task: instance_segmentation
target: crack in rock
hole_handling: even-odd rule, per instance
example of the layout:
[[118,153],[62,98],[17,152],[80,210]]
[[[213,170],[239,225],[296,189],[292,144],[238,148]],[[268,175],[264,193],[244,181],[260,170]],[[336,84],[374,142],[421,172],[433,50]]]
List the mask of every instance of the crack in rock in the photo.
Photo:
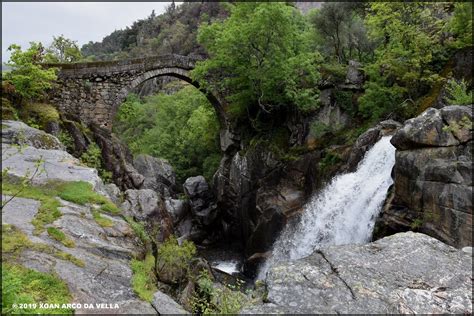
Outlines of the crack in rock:
[[353,299],[355,300],[357,299],[355,294],[353,290],[348,284],[340,275],[336,267],[334,267],[332,263],[327,259],[325,255],[321,250],[317,250],[316,252],[321,255],[324,260],[328,263],[331,269],[331,270],[338,279],[341,280],[341,281],[350,292]]

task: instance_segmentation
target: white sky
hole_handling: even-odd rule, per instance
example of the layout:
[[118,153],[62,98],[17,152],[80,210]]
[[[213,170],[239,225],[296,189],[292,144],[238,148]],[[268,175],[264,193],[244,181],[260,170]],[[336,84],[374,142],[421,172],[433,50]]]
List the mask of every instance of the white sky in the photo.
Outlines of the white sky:
[[154,9],[157,15],[164,11],[169,2],[15,2],[2,2],[2,62],[8,61],[9,55],[7,48],[13,43],[18,44],[25,48],[29,47],[29,41],[41,41],[46,47],[51,43],[53,36],[57,36],[62,34],[66,37],[77,41],[80,46],[90,41],[98,41],[115,30],[124,28],[131,25],[134,21],[148,17]]

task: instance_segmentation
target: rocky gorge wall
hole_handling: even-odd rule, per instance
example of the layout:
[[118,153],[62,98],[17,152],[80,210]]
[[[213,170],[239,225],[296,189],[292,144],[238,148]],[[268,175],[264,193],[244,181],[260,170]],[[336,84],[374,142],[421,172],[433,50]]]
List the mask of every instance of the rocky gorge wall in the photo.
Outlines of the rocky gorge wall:
[[456,247],[472,246],[472,202],[473,198],[472,177],[472,160],[473,146],[472,133],[473,105],[468,106],[446,106],[440,109],[430,108],[417,117],[406,121],[404,125],[392,138],[392,144],[397,148],[395,166],[393,172],[394,184],[391,189],[382,213],[376,224],[375,233],[375,239],[395,232],[411,230],[425,233]]

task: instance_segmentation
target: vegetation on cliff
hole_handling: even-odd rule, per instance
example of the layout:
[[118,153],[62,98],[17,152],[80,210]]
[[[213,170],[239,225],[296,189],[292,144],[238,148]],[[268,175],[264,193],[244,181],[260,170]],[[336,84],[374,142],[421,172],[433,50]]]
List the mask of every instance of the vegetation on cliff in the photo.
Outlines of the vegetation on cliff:
[[142,101],[135,95],[130,95],[127,100],[120,108],[114,124],[114,132],[120,136],[130,148],[134,154],[146,154],[167,159],[172,165],[177,175],[178,181],[183,182],[188,177],[201,174],[210,180],[219,164],[220,159],[219,136],[219,124],[214,110],[204,95],[192,86],[187,86],[173,95],[169,95],[161,93],[148,98]]

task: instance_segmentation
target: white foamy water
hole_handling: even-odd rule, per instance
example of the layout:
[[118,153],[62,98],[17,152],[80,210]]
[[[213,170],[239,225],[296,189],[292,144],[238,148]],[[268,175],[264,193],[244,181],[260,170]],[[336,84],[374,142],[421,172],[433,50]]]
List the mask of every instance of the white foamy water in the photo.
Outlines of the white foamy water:
[[390,136],[385,136],[374,145],[365,155],[363,159],[359,164],[355,172],[337,176],[322,190],[314,195],[305,207],[297,225],[287,225],[275,243],[273,249],[273,255],[260,269],[259,278],[263,279],[267,270],[276,262],[302,258],[311,254],[316,250],[330,245],[351,244],[361,244],[370,241],[376,218],[386,197],[387,191],[392,182],[391,171],[395,162],[395,149],[390,142]]
[[240,272],[238,268],[238,266],[239,262],[235,261],[220,261],[213,265],[213,268],[224,272],[230,274],[235,274]]

